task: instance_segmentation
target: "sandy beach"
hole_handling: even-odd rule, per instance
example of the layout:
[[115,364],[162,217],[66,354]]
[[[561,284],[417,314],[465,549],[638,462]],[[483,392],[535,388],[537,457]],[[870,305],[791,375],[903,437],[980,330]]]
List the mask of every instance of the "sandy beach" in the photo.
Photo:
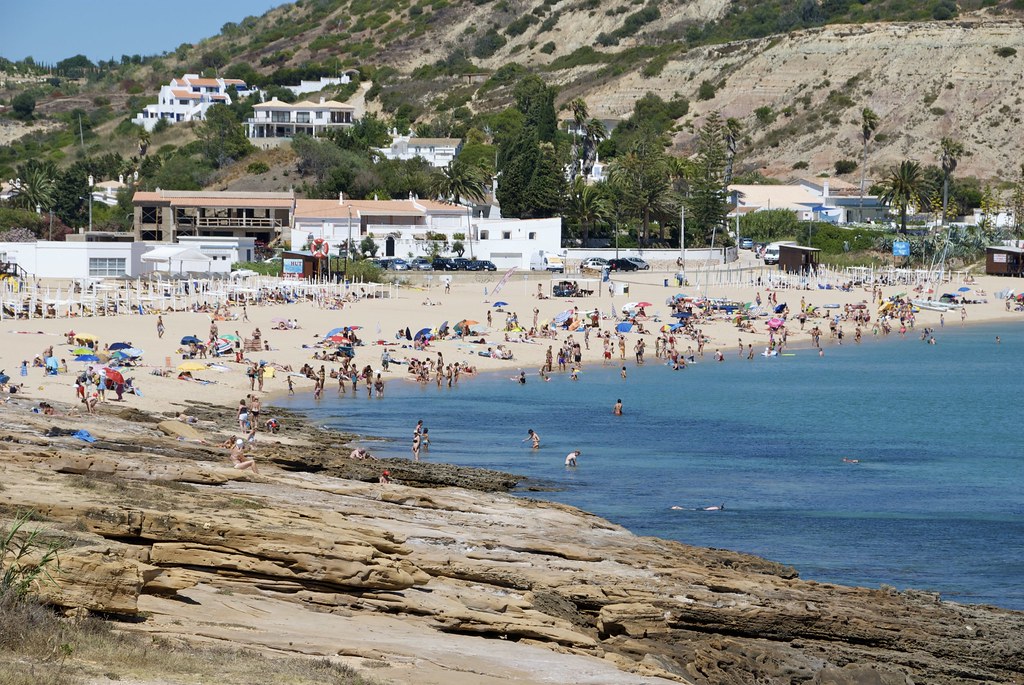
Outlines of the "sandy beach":
[[[760,297],[767,312],[772,296],[795,312],[801,303],[818,308],[802,330],[791,314],[787,344],[790,349],[811,346],[810,330],[817,324],[823,331],[822,348],[838,345],[828,334],[827,317],[842,313],[845,306],[865,303],[874,323],[877,309],[871,288],[774,290],[755,286],[676,287],[671,272],[633,272],[613,278],[629,283],[630,293],[610,298],[607,288],[586,297],[537,299],[538,285],[549,292],[550,278],[542,274],[516,274],[496,297],[492,291],[502,274],[453,274],[450,292],[446,293],[439,275],[403,274],[412,284],[396,289],[394,298],[356,300],[338,309],[322,308],[311,302],[247,306],[245,322],[242,306],[230,306],[230,319],[216,321],[219,333],[250,338],[258,327],[267,350],[246,353],[246,360],[299,369],[306,363],[331,370],[340,364],[313,359],[314,346],[332,328],[355,325],[364,344],[355,348],[358,368],[369,365],[378,372],[385,348],[393,359],[428,359],[442,353],[446,364],[457,362],[474,366],[478,372],[505,370],[535,375],[544,363],[546,350],[553,344],[555,353],[570,332],[559,330],[556,337],[536,337],[530,342],[505,341],[506,316],[516,315],[523,328],[530,329],[535,315],[541,324],[576,306],[580,312],[600,310],[600,331],[615,331],[614,310],[620,317],[626,302],[647,302],[646,334],[624,333],[628,364],[637,340],[644,339],[650,360],[661,325],[674,322],[666,298],[681,293],[748,303]],[[233,408],[250,390],[244,364],[234,363],[234,353],[199,363],[221,362],[228,370],[192,371],[193,376],[209,383],[179,380],[176,370],[188,348],[179,343],[184,335],[208,339],[212,320],[210,313],[172,312],[162,314],[166,330],[162,339],[157,336],[157,314],[4,321],[0,326],[3,338],[0,366],[17,383],[24,382],[26,395],[38,400],[75,402],[74,376],[88,364],[76,362],[64,335],[70,330],[97,336],[99,349],[119,341],[144,350],[140,366],[128,371],[143,395],[126,395],[123,404],[150,411],[171,411],[171,404],[186,405],[193,399]],[[942,292],[970,286],[970,297],[988,302],[966,305],[966,320],[954,311],[940,323],[940,312],[923,310],[916,314],[916,329],[906,335],[919,335],[923,327],[934,327],[938,345],[945,331],[966,324],[1024,321],[1024,312],[1010,311],[993,293],[1018,285],[1014,279],[978,277],[968,286],[960,282],[945,283]],[[738,344],[751,345],[758,354],[769,344],[768,315],[752,320],[753,332],[739,329],[731,316],[722,311],[694,324],[707,338],[705,356],[721,349],[727,359],[734,359]],[[485,327],[490,312],[491,327],[467,338],[487,342],[475,345],[456,337],[432,341],[425,350],[415,350],[409,340],[396,338],[399,331],[417,331],[467,319]],[[32,365],[32,360],[53,345],[55,358],[67,360],[69,372],[53,376]],[[286,372],[265,380],[263,398],[287,390]],[[589,348],[583,350],[583,365],[601,362],[602,344],[592,335]],[[486,358],[478,353],[501,344],[513,353],[511,359]],[[394,364],[382,377],[388,382],[409,377],[407,365]],[[313,381],[293,376],[295,393],[313,392]],[[844,320],[845,344],[854,344],[855,322]],[[277,330],[274,319],[297,320],[298,329]],[[909,290],[903,286],[881,287],[882,299]],[[677,349],[697,348],[695,341],[682,335]],[[863,344],[871,344],[871,325],[863,326]],[[28,377],[19,377],[21,361],[29,361]],[[165,377],[152,374],[158,368],[175,371]],[[110,401],[100,404],[99,411],[120,406]],[[575,333],[575,342],[583,342],[582,332]],[[494,307],[501,300],[508,306]]]

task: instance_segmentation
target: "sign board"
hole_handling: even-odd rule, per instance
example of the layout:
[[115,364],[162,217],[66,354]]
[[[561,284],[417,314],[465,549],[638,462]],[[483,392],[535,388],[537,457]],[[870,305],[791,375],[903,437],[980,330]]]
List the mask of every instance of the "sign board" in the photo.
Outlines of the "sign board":
[[905,241],[894,241],[893,244],[892,252],[894,256],[910,257],[910,243]]
[[1004,253],[993,253],[992,255],[994,263],[1007,263],[1007,255]]
[[283,274],[303,274],[303,259],[283,259]]

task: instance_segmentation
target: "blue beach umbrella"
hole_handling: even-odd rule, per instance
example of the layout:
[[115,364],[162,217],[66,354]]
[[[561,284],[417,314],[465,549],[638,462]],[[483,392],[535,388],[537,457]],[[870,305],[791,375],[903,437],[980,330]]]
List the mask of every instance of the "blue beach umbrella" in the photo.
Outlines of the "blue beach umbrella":
[[107,348],[111,351],[114,351],[126,349],[133,347],[129,343],[123,342],[117,342],[111,345]]
[[616,330],[619,332],[629,332],[632,330],[633,324],[628,322],[623,322],[616,325]]
[[959,288],[958,287],[958,292],[968,292],[972,289],[970,287],[964,286]]
[[508,303],[503,301],[499,301],[497,302],[496,302],[492,305],[494,308],[508,306]]
[[180,344],[185,345],[194,343],[199,345],[202,341],[198,337],[194,336],[186,336],[181,339]]
[[428,339],[432,336],[430,328],[424,328],[417,332],[414,337],[414,340],[418,340],[426,338]]
[[79,362],[98,362],[101,360],[95,355],[78,355],[74,361]]
[[338,327],[333,329],[324,335],[324,338],[328,338],[340,334],[345,331],[344,327]]
[[555,316],[552,320],[555,323],[562,323],[568,320],[572,315],[572,310],[567,310],[562,312]]

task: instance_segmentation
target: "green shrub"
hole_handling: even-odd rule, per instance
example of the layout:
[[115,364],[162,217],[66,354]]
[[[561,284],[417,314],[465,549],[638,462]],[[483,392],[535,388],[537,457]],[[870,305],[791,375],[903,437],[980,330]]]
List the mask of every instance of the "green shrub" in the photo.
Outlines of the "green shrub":
[[485,59],[491,57],[507,43],[507,39],[499,34],[493,27],[484,34],[479,37],[472,48],[472,55],[480,59]]
[[929,111],[936,116],[941,116],[945,114],[946,110],[940,107],[932,107]]
[[715,99],[716,91],[715,86],[707,80],[703,80],[700,85],[698,91],[698,99],[703,101]]
[[769,125],[775,121],[777,116],[773,109],[769,106],[761,106],[754,110],[755,118],[763,125]]
[[809,168],[808,162],[804,161],[799,161],[792,164],[792,169],[797,170],[805,170]]
[[547,54],[552,54],[556,47],[554,42],[549,41],[540,48],[540,52]]
[[668,62],[668,56],[663,54],[655,57],[648,62],[642,69],[642,75],[649,78],[660,76]]
[[850,173],[857,169],[858,165],[856,161],[843,159],[844,160],[838,160],[833,164],[837,175],[841,175]]
[[266,162],[262,161],[256,161],[251,163],[247,167],[247,172],[254,175],[263,174],[269,172],[270,168]]
[[531,25],[537,23],[539,21],[533,14],[526,14],[508,24],[505,30],[506,35],[513,37],[521,35],[526,32]]
[[1001,47],[995,49],[995,54],[1000,57],[1005,58],[1011,57],[1016,55],[1016,49],[1011,47]]

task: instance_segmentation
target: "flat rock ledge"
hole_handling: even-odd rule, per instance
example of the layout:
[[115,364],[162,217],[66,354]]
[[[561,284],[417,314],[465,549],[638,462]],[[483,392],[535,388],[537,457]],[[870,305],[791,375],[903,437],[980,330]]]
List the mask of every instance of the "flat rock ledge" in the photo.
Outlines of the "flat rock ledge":
[[[572,507],[523,499],[497,491],[514,487],[517,477],[422,463],[348,462],[337,436],[318,435],[315,441],[261,445],[262,475],[256,479],[227,467],[226,452],[210,446],[227,426],[197,426],[199,437],[162,428],[159,420],[103,418],[93,431],[98,442],[87,443],[52,429],[71,430],[74,418],[37,416],[5,407],[0,439],[0,515],[33,509],[45,531],[63,543],[56,586],[46,587],[47,599],[60,606],[142,618],[140,606],[151,606],[141,630],[172,630],[160,612],[211,610],[228,596],[342,617],[395,618],[428,634],[538,646],[565,655],[596,657],[643,681],[709,684],[792,683],[854,685],[1024,683],[1024,614],[990,607],[957,605],[925,592],[845,587],[801,580],[794,569],[752,556],[643,537]],[[383,464],[401,484],[381,485],[374,482]],[[476,490],[448,486],[466,482],[491,483]],[[318,454],[307,467],[295,454]]]

